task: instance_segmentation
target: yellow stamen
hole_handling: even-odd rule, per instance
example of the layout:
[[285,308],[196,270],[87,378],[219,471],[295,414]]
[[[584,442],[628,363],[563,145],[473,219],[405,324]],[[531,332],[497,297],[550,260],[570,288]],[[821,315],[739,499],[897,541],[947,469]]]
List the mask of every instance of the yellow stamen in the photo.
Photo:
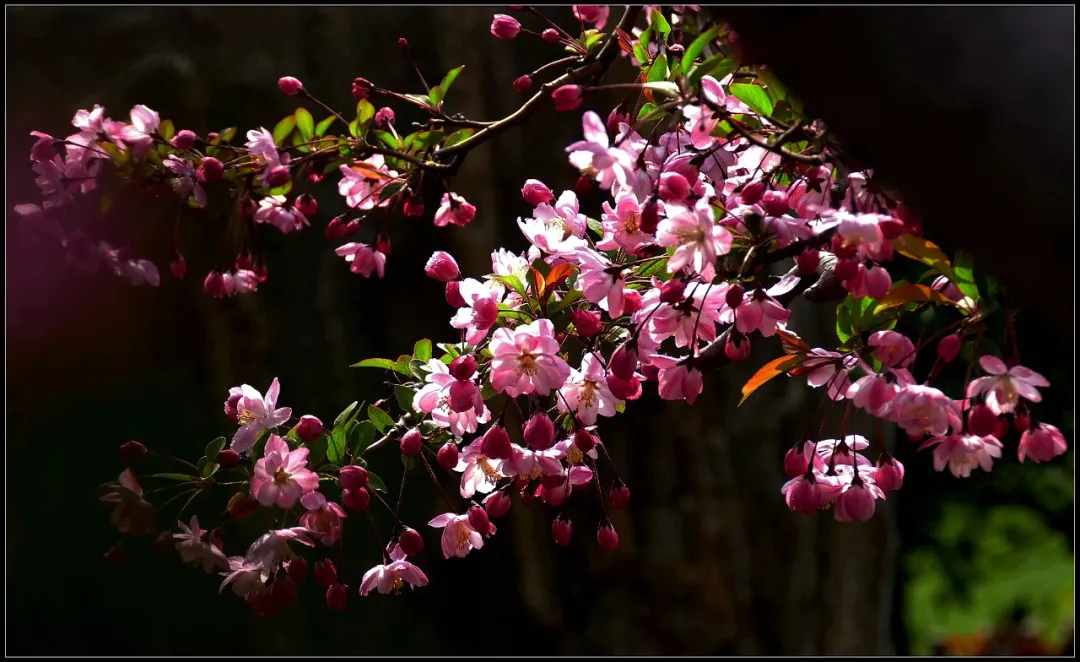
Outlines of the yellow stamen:
[[404,581],[399,577],[397,573],[392,573],[391,577],[390,588],[391,591],[394,592],[401,590],[404,586]]
[[522,353],[519,358],[518,365],[515,372],[520,376],[524,374],[531,376],[536,375],[539,371],[539,369],[534,356],[529,353]]
[[238,412],[238,421],[241,426],[249,424],[257,418],[255,414],[249,410],[245,409],[240,409]]
[[582,462],[584,458],[584,455],[580,449],[575,445],[571,445],[567,452],[567,459],[570,464],[578,464]]

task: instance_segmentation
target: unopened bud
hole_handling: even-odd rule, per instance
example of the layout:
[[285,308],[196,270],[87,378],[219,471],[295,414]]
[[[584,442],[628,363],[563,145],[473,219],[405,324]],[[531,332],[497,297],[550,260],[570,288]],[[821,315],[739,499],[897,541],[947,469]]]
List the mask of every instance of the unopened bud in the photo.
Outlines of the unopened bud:
[[609,500],[612,507],[617,508],[622,508],[628,505],[630,498],[630,492],[628,487],[620,480],[616,480],[611,489],[609,496]]
[[572,318],[575,329],[580,336],[587,338],[591,338],[601,331],[602,327],[601,318],[599,314],[585,309],[574,309],[572,313]]
[[177,149],[184,151],[191,150],[197,140],[197,135],[192,130],[184,129],[176,133],[176,134],[169,143]]
[[510,498],[502,491],[495,491],[483,500],[483,505],[487,512],[489,518],[495,519],[500,518],[506,515],[512,503]]
[[449,366],[449,372],[455,379],[464,381],[469,379],[475,374],[477,367],[477,363],[473,356],[467,354],[458,357],[452,360]]
[[278,165],[272,167],[265,177],[265,186],[272,188],[283,186],[290,181],[291,175],[288,167],[283,165]]
[[493,426],[484,437],[481,447],[482,453],[489,458],[499,460],[509,460],[512,456],[512,446],[509,437],[503,428],[498,426]]
[[961,349],[962,341],[962,337],[959,333],[948,335],[942,338],[937,347],[937,354],[944,362],[948,363],[955,359]]
[[279,79],[278,84],[280,90],[285,94],[289,96],[297,96],[303,88],[302,82],[297,78],[290,76],[286,76]]
[[401,438],[399,446],[402,454],[408,457],[416,457],[421,451],[423,440],[423,435],[416,428],[412,428],[405,433]]
[[541,181],[534,179],[528,179],[521,192],[524,200],[529,205],[534,207],[544,203],[548,203],[552,201],[554,196],[551,190]]
[[347,585],[340,583],[335,583],[327,589],[326,598],[327,607],[336,611],[344,611],[347,607]]
[[629,114],[624,103],[621,103],[613,109],[606,120],[606,127],[611,132],[616,134],[619,130],[619,125],[623,123],[629,123]]
[[230,449],[224,449],[218,453],[216,461],[222,469],[229,469],[238,465],[241,457],[237,451]]
[[452,471],[458,462],[459,452],[457,447],[453,442],[448,442],[438,450],[436,459],[439,466],[448,471]]
[[311,442],[318,438],[323,432],[322,422],[317,417],[310,415],[303,415],[300,419],[296,427],[296,434],[305,442]]
[[285,566],[288,574],[296,583],[301,583],[306,580],[308,573],[308,563],[303,557],[297,557],[287,562]]
[[401,551],[407,556],[414,556],[424,549],[424,541],[422,535],[412,528],[406,528],[399,537],[398,542]]
[[468,522],[479,534],[487,536],[490,532],[490,521],[486,510],[478,506],[472,506],[468,512]]
[[446,283],[445,296],[447,303],[454,308],[462,308],[466,306],[466,302],[460,293],[460,281],[451,281]]
[[224,164],[217,158],[208,156],[203,158],[200,164],[196,170],[196,178],[203,183],[213,183],[221,180],[224,174]]
[[357,101],[365,99],[369,96],[374,86],[371,82],[366,79],[357,76],[352,83],[352,95]]
[[619,538],[617,532],[609,522],[606,522],[598,528],[597,538],[599,546],[604,550],[610,552],[615,551],[619,545]]
[[316,583],[327,588],[337,582],[338,576],[336,567],[332,560],[328,559],[321,559],[314,564],[314,576]]
[[576,109],[581,105],[582,97],[582,87],[575,85],[563,85],[556,89],[551,94],[556,110],[563,111],[571,111]]
[[143,459],[147,453],[146,447],[138,441],[128,441],[120,446],[121,458],[125,465],[131,466],[137,463]]
[[590,452],[596,446],[596,439],[591,433],[584,429],[580,429],[575,433],[573,443],[581,452],[586,453]]
[[532,80],[530,76],[526,75],[522,75],[514,80],[511,87],[517,92],[524,92],[529,90],[532,85]]
[[588,175],[581,175],[575,183],[574,190],[579,196],[588,194],[592,189],[593,181]]
[[318,211],[318,202],[314,197],[307,193],[306,193],[299,196],[294,204],[295,208],[306,217],[310,218],[316,215]]
[[766,185],[760,181],[754,181],[745,185],[740,193],[740,197],[743,204],[748,205],[753,205],[761,200],[766,191]]
[[820,262],[820,252],[816,249],[811,248],[805,250],[795,257],[796,264],[799,270],[800,275],[807,276],[814,274],[818,267]]
[[544,43],[550,44],[554,44],[560,42],[560,36],[557,30],[552,28],[548,28],[541,33],[541,37]]
[[344,489],[342,499],[346,508],[356,512],[366,512],[370,504],[371,497],[366,488],[362,487],[355,489]]
[[380,130],[387,131],[391,125],[395,123],[395,114],[392,108],[388,107],[383,107],[376,112],[374,119],[375,126]]
[[368,471],[363,467],[356,465],[349,465],[341,468],[339,474],[339,481],[344,489],[355,490],[365,487],[369,481]]
[[444,282],[448,282],[459,278],[461,276],[459,267],[454,258],[450,254],[443,251],[436,251],[429,259],[425,266],[425,273],[430,277],[436,280]]
[[980,404],[973,407],[968,416],[968,432],[974,435],[983,436],[994,434],[999,424],[998,418],[988,406]]
[[173,276],[178,279],[183,279],[186,274],[186,262],[183,256],[179,256],[170,263],[170,269]]
[[761,199],[761,206],[769,216],[781,216],[787,213],[789,208],[788,195],[783,191],[771,190],[765,192]]
[[650,234],[655,234],[657,230],[659,221],[659,214],[658,203],[651,198],[645,205],[642,211],[640,219],[640,228],[643,233]]
[[555,434],[554,424],[548,415],[544,412],[538,412],[531,417],[526,423],[523,430],[523,439],[530,448],[535,451],[540,451],[548,449],[554,444]]
[[227,508],[228,514],[237,520],[243,520],[255,513],[259,509],[260,505],[258,501],[246,493],[237,493],[229,502]]
[[683,295],[687,284],[681,279],[677,278],[673,278],[662,285],[660,289],[660,300],[671,305],[679,302],[683,299]]
[[555,543],[561,546],[569,546],[572,536],[572,522],[568,519],[564,519],[561,516],[552,522],[552,535]]

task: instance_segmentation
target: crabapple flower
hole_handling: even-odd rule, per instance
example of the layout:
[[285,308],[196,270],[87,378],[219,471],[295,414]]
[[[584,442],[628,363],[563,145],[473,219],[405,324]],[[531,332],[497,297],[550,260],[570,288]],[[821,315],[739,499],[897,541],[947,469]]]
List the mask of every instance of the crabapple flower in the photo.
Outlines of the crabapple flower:
[[974,379],[967,388],[967,397],[972,398],[984,392],[986,405],[997,415],[1012,413],[1021,398],[1034,402],[1041,402],[1041,395],[1036,387],[1049,387],[1050,383],[1046,378],[1030,369],[1019,365],[1008,368],[1002,360],[994,356],[984,355],[979,360],[980,367],[990,375]]
[[895,422],[906,431],[909,436],[918,437],[928,433],[936,437],[942,437],[950,428],[959,429],[961,425],[959,408],[956,402],[937,389],[920,385],[907,385],[900,389],[896,396],[878,411],[882,417]]
[[462,473],[460,487],[461,496],[466,499],[472,498],[475,493],[487,494],[493,491],[498,481],[504,477],[503,470],[504,461],[490,458],[484,454],[482,449],[484,437],[479,437],[463,449],[454,471]]
[[807,515],[812,515],[823,506],[831,502],[843,489],[837,476],[828,476],[813,472],[808,472],[791,479],[782,486],[781,493],[785,498],[785,502],[790,510]]
[[595,111],[588,111],[583,114],[582,123],[585,140],[573,143],[566,148],[570,163],[580,170],[582,174],[596,180],[598,186],[605,190],[610,189],[619,180],[625,180],[627,173],[633,171],[634,165],[630,155],[621,148],[611,148],[606,125]]
[[135,106],[130,112],[131,124],[122,130],[122,139],[125,144],[132,149],[133,155],[137,158],[142,158],[153,144],[153,137],[160,125],[160,115],[146,106],[141,104]]
[[780,323],[785,322],[790,318],[791,312],[761,289],[746,292],[743,302],[734,312],[735,327],[740,333],[748,334],[756,330],[766,337],[774,335]]
[[667,400],[684,400],[692,406],[697,397],[702,391],[702,374],[689,359],[679,360],[675,358],[661,355],[654,355],[651,363],[659,369],[658,384],[658,391],[661,398]]
[[287,444],[280,436],[271,434],[264,450],[264,457],[257,461],[251,481],[250,492],[263,506],[277,505],[282,508],[291,508],[302,495],[318,489],[319,479],[317,474],[307,468],[309,449],[303,447],[290,451]]
[[311,531],[313,535],[324,544],[329,546],[334,544],[341,538],[344,518],[347,516],[344,510],[336,503],[327,501],[324,495],[313,491],[303,495],[299,501],[308,510],[300,519],[300,525]]
[[1027,458],[1037,463],[1050,461],[1057,456],[1065,453],[1067,449],[1067,444],[1063,435],[1056,427],[1046,424],[1040,424],[1036,427],[1025,431],[1022,435],[1019,443],[1018,458],[1022,464]]
[[381,594],[398,593],[407,583],[411,589],[428,585],[428,579],[421,569],[406,560],[403,554],[397,546],[391,553],[391,563],[375,566],[367,571],[364,575],[359,589],[360,595],[365,596],[376,590]]
[[125,469],[119,476],[118,482],[105,485],[99,500],[104,503],[115,503],[116,505],[110,517],[110,523],[118,528],[120,533],[131,535],[154,532],[153,520],[155,511],[154,506],[143,498],[143,491],[131,469]]
[[219,573],[226,577],[219,588],[220,594],[226,586],[232,585],[234,594],[240,597],[246,597],[261,589],[270,577],[270,571],[260,562],[250,561],[240,556],[228,557],[228,571]]
[[874,356],[880,360],[884,365],[892,368],[896,367],[905,368],[909,367],[915,357],[915,348],[911,340],[902,334],[891,330],[872,333],[868,340],[868,345],[874,348]]
[[425,266],[425,272],[429,277],[442,282],[447,282],[460,278],[460,270],[455,260],[450,254],[443,251],[436,251],[429,259]]
[[442,197],[439,208],[434,217],[434,224],[439,227],[444,227],[451,224],[463,227],[472,221],[475,216],[476,208],[459,195],[447,191]]
[[[265,397],[247,383],[239,387],[239,398],[235,404],[237,420],[241,427],[235,434],[229,447],[240,454],[250,450],[260,432],[282,425],[291,417],[292,409],[287,407],[277,409],[276,405],[280,390],[279,380],[275,377],[266,393]],[[237,390],[235,386],[230,392],[230,403]]]
[[832,439],[822,440],[816,444],[815,451],[819,456],[824,464],[834,466],[856,464],[860,466],[870,466],[871,462],[864,456],[856,451],[863,451],[870,446],[866,438],[859,435],[846,435],[843,440]]
[[946,436],[936,436],[923,443],[919,449],[934,446],[933,461],[935,470],[941,471],[947,466],[955,477],[969,477],[973,468],[979,467],[986,472],[991,472],[993,460],[1001,457],[1002,443],[993,435],[979,436],[968,434],[954,434]]
[[565,383],[571,372],[570,366],[558,355],[560,345],[554,338],[554,327],[549,319],[540,319],[515,329],[501,328],[494,332],[489,348],[492,353],[490,381],[495,391],[504,391],[512,397],[534,393],[545,396]]
[[557,400],[559,410],[565,413],[573,413],[584,425],[595,425],[598,414],[609,418],[616,414],[616,407],[624,402],[614,397],[607,384],[606,370],[594,354],[590,352],[583,357],[580,370],[572,369],[566,383],[559,391],[560,396]]
[[490,33],[497,38],[505,40],[512,40],[520,33],[521,27],[520,22],[510,16],[502,14],[495,14],[490,29]]
[[641,246],[654,241],[651,236],[642,231],[641,224],[641,216],[644,206],[632,192],[625,191],[615,195],[615,204],[613,208],[607,200],[603,204],[603,214],[601,220],[604,231],[604,237],[595,245],[602,250],[616,250],[620,248],[624,249],[629,253],[633,253]]
[[297,231],[309,225],[308,219],[296,206],[289,203],[285,195],[274,195],[262,198],[259,202],[259,206],[254,215],[254,220],[258,223],[265,223],[275,226],[284,234],[288,234],[293,231]]
[[601,6],[587,5],[573,5],[572,9],[574,16],[583,22],[591,24],[598,30],[602,30],[610,14],[610,8],[606,5]]
[[385,207],[392,201],[390,197],[380,202],[379,193],[390,183],[398,177],[398,173],[388,168],[382,155],[377,154],[369,157],[366,161],[349,165],[341,165],[338,170],[343,176],[338,185],[339,194],[345,197],[348,207],[364,210],[368,210],[378,207]]
[[350,272],[360,274],[369,279],[374,272],[381,279],[385,273],[386,255],[381,251],[366,244],[358,242],[350,242],[335,249],[335,254],[344,258],[350,265]]
[[681,204],[670,204],[665,206],[666,218],[660,222],[656,234],[656,243],[663,247],[675,247],[675,251],[668,261],[667,269],[671,273],[676,273],[686,268],[690,273],[700,274],[702,280],[709,283],[715,276],[715,264],[718,256],[725,254],[731,249],[733,239],[731,233],[724,227],[713,222],[711,206],[704,204],[691,209]]
[[[481,549],[483,545],[483,537],[470,525],[468,515],[458,515],[448,512],[433,518],[428,525],[435,528],[443,528],[441,543],[444,558],[448,559],[452,556],[460,558],[464,557],[473,549]],[[494,533],[496,527],[492,524],[489,533]]]
[[606,310],[612,319],[619,317],[624,313],[626,281],[623,276],[622,268],[613,264],[603,256],[588,248],[582,248],[574,254],[580,265],[580,274],[575,287],[582,291],[586,300],[599,304],[602,309]]
[[860,467],[859,471],[849,470],[842,473],[850,473],[851,477],[844,484],[836,498],[836,507],[833,513],[836,521],[846,522],[853,521],[867,521],[872,517],[875,511],[875,500],[884,499],[885,495],[882,489],[873,483],[869,472]]
[[205,573],[209,574],[215,566],[225,569],[230,569],[229,560],[219,548],[203,539],[208,532],[200,528],[197,516],[192,515],[190,527],[182,522],[176,522],[183,532],[172,536],[176,543],[176,549],[180,553],[182,561],[197,566],[201,564]]
[[163,160],[163,165],[177,175],[176,183],[178,195],[184,200],[194,199],[199,207],[205,207],[207,203],[205,191],[195,179],[195,170],[190,161],[184,161],[174,155],[170,155]]
[[454,328],[466,330],[466,342],[473,345],[480,343],[486,336],[498,318],[498,304],[505,293],[505,287],[496,281],[491,281],[486,284],[470,278],[460,281],[458,293],[466,305],[460,308],[451,320],[450,324]]
[[587,225],[586,217],[580,213],[577,197],[573,191],[564,191],[554,205],[544,202],[537,205],[532,218],[518,219],[518,226],[534,246],[548,254],[568,257],[588,245],[583,238]]

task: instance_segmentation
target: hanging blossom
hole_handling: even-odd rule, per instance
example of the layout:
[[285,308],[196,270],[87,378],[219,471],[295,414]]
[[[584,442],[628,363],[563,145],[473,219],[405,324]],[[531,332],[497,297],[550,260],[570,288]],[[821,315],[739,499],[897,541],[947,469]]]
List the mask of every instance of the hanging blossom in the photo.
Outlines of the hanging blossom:
[[997,415],[1012,413],[1022,397],[1031,402],[1041,402],[1041,395],[1036,387],[1049,387],[1050,383],[1045,377],[1025,367],[1019,365],[1008,368],[1002,360],[994,356],[984,355],[979,360],[980,367],[990,375],[975,379],[968,386],[967,397],[971,398],[984,393],[986,405]]
[[220,548],[205,539],[208,533],[199,526],[198,516],[193,515],[189,526],[178,520],[177,524],[183,533],[173,534],[173,538],[176,542],[176,549],[180,553],[182,561],[197,566],[201,565],[208,575],[216,567],[227,570],[230,566],[229,561]]
[[[428,525],[435,528],[443,528],[441,543],[444,558],[456,557],[463,558],[473,549],[481,549],[483,545],[483,537],[470,525],[468,515],[459,515],[449,512],[433,518]],[[491,523],[489,533],[494,533],[496,527]]]
[[282,508],[292,508],[301,496],[318,488],[319,476],[307,468],[309,448],[301,447],[290,451],[287,444],[280,436],[271,434],[264,450],[264,457],[256,462],[254,474],[251,480],[250,493],[264,506],[276,505]]
[[395,545],[390,550],[391,563],[374,566],[364,574],[359,591],[361,596],[368,595],[375,589],[381,594],[398,593],[407,583],[411,589],[428,585],[428,579],[421,569],[406,560],[404,553],[400,551],[400,546]]
[[249,452],[260,432],[280,426],[285,423],[292,415],[291,407],[275,408],[281,387],[276,377],[266,393],[265,397],[248,384],[231,388],[225,406],[226,414],[238,422],[241,426],[234,435],[230,445],[231,449],[239,453]]
[[490,382],[497,391],[504,391],[512,397],[534,393],[545,396],[561,387],[570,375],[571,369],[559,355],[559,343],[553,338],[554,328],[550,320],[541,319],[513,330],[501,328],[494,332],[490,346],[492,354]]
[[582,360],[580,370],[571,370],[570,375],[565,384],[559,391],[557,402],[560,411],[573,414],[585,425],[594,425],[598,415],[612,418],[616,413],[616,407],[623,405],[624,401],[615,398],[608,387],[605,367],[593,353],[587,353]]
[[350,265],[350,272],[360,274],[369,279],[374,272],[381,279],[384,275],[385,271],[386,255],[377,249],[363,243],[355,242],[350,242],[335,249],[335,254],[344,258]]

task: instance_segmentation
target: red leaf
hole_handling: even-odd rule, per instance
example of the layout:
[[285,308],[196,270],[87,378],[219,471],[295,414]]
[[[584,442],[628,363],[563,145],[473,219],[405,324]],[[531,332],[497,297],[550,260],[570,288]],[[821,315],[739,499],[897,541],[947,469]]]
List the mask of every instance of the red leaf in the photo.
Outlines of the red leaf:
[[951,305],[956,305],[953,301],[941,293],[927,286],[918,284],[906,284],[895,288],[878,300],[875,310],[875,314],[887,309],[911,302],[930,302]]
[[803,362],[807,356],[801,354],[781,356],[769,362],[755,373],[742,388],[742,398],[739,403],[740,407],[750,395],[762,385],[774,377],[785,373]]
[[633,49],[630,37],[625,31],[618,27],[615,28],[615,33],[617,37],[620,48],[625,54],[633,54]]
[[783,351],[788,355],[809,353],[812,348],[807,343],[794,333],[777,328],[776,334],[781,338]]
[[543,275],[536,269],[530,266],[530,273],[532,277],[535,291],[538,299],[543,297],[545,286],[545,280]]
[[548,275],[546,281],[546,288],[550,290],[558,287],[561,282],[570,276],[573,272],[573,266],[568,263],[564,262],[555,266]]
[[369,164],[365,162],[356,162],[349,166],[351,169],[363,175],[366,179],[377,180],[391,179],[391,176],[384,172],[378,170],[374,168]]

